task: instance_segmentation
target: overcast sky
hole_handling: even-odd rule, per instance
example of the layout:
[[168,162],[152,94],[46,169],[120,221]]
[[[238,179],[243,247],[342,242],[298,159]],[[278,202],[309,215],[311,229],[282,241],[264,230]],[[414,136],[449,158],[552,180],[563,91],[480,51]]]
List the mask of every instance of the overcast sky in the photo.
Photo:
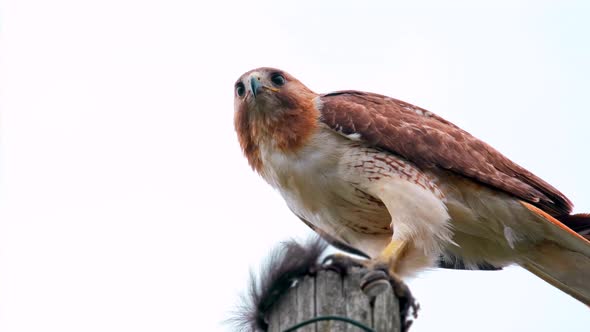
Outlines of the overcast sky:
[[[5,0],[0,2],[1,175],[0,182],[0,331],[228,331],[222,323],[244,288],[249,267],[257,267],[271,246],[290,237],[303,238],[309,230],[289,211],[280,196],[251,171],[239,148],[233,128],[233,83],[244,71],[261,66],[274,66],[288,71],[318,93],[347,88],[372,91],[401,99],[433,111],[481,138],[563,191],[576,205],[576,212],[590,212],[590,156],[588,152],[590,113],[590,3],[586,1],[493,1],[475,6],[472,1],[332,1],[242,1],[146,0],[55,1]],[[587,331],[590,321],[588,308],[518,267],[499,272],[432,271],[408,281],[423,309],[411,331]]]

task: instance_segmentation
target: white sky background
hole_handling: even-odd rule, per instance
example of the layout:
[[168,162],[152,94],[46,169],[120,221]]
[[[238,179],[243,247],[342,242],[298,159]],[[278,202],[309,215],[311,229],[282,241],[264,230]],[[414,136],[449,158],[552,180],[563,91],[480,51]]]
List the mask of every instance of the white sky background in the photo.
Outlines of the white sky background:
[[[35,1],[19,0],[0,3],[1,158],[0,203],[0,331],[225,331],[229,328],[220,324],[237,300],[237,295],[245,286],[248,269],[258,265],[270,247],[286,238],[304,236],[308,229],[290,213],[280,196],[251,171],[240,151],[233,128],[233,83],[244,72],[257,66],[274,66],[287,70],[317,92],[356,89],[382,93],[422,106],[458,124],[559,188],[573,200],[578,212],[590,212],[590,158],[588,153],[590,113],[590,4],[586,1],[498,1],[476,6],[465,2],[407,1],[373,3],[358,1],[313,2],[198,1]],[[518,267],[499,272],[434,271],[408,282],[423,308],[411,331],[587,331],[590,321],[589,309]]]

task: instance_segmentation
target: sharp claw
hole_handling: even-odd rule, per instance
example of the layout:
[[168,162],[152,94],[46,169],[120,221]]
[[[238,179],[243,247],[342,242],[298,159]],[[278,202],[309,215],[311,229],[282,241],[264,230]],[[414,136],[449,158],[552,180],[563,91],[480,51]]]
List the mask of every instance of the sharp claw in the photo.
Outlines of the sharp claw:
[[324,258],[321,263],[321,265],[326,265],[335,260],[334,253],[333,255],[329,255]]
[[365,267],[366,265],[361,261],[352,257],[346,255],[340,254],[334,254],[326,257],[322,262],[322,267],[328,270],[331,270],[338,273],[342,275],[346,274],[350,268],[355,267]]
[[339,266],[334,264],[329,264],[324,266],[324,269],[329,270],[335,272],[340,275],[346,275],[348,271],[347,271],[346,267]]

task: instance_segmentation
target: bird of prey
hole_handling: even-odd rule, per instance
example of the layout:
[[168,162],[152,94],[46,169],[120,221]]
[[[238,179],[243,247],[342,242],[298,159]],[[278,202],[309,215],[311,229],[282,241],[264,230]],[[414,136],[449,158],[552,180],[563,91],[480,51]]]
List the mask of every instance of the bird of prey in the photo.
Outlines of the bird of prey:
[[[437,264],[460,268],[501,267],[511,264],[518,264],[582,302],[590,306],[590,214],[572,214],[572,203],[557,189],[512,161],[490,146],[451,123],[429,111],[402,101],[378,94],[349,90],[318,95],[285,71],[272,68],[259,68],[244,73],[235,84],[235,127],[240,145],[252,168],[282,195],[291,211],[331,244],[346,251],[369,258],[367,265],[376,273],[381,272],[395,281]],[[366,277],[369,283],[375,274]]]

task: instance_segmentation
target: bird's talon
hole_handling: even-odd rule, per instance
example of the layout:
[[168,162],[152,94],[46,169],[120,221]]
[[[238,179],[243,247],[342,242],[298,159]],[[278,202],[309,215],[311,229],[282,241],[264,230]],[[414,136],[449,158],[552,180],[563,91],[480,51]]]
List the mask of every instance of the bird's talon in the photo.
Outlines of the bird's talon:
[[366,267],[366,265],[363,261],[354,258],[347,255],[339,254],[334,254],[326,257],[322,262],[322,266],[324,269],[331,270],[338,273],[342,275],[346,274],[350,268],[357,267]]
[[389,276],[382,270],[371,270],[362,277],[360,284],[361,289],[365,294],[371,298],[375,297],[389,289],[391,289],[391,285],[389,280]]
[[361,278],[360,286],[363,292],[368,296],[372,298],[377,296],[388,289],[392,289],[396,296],[399,302],[401,316],[402,318],[402,331],[407,331],[412,322],[409,316],[411,314],[414,319],[416,318],[420,307],[416,301],[407,285],[396,275],[390,272],[386,267],[380,266],[375,266]]

